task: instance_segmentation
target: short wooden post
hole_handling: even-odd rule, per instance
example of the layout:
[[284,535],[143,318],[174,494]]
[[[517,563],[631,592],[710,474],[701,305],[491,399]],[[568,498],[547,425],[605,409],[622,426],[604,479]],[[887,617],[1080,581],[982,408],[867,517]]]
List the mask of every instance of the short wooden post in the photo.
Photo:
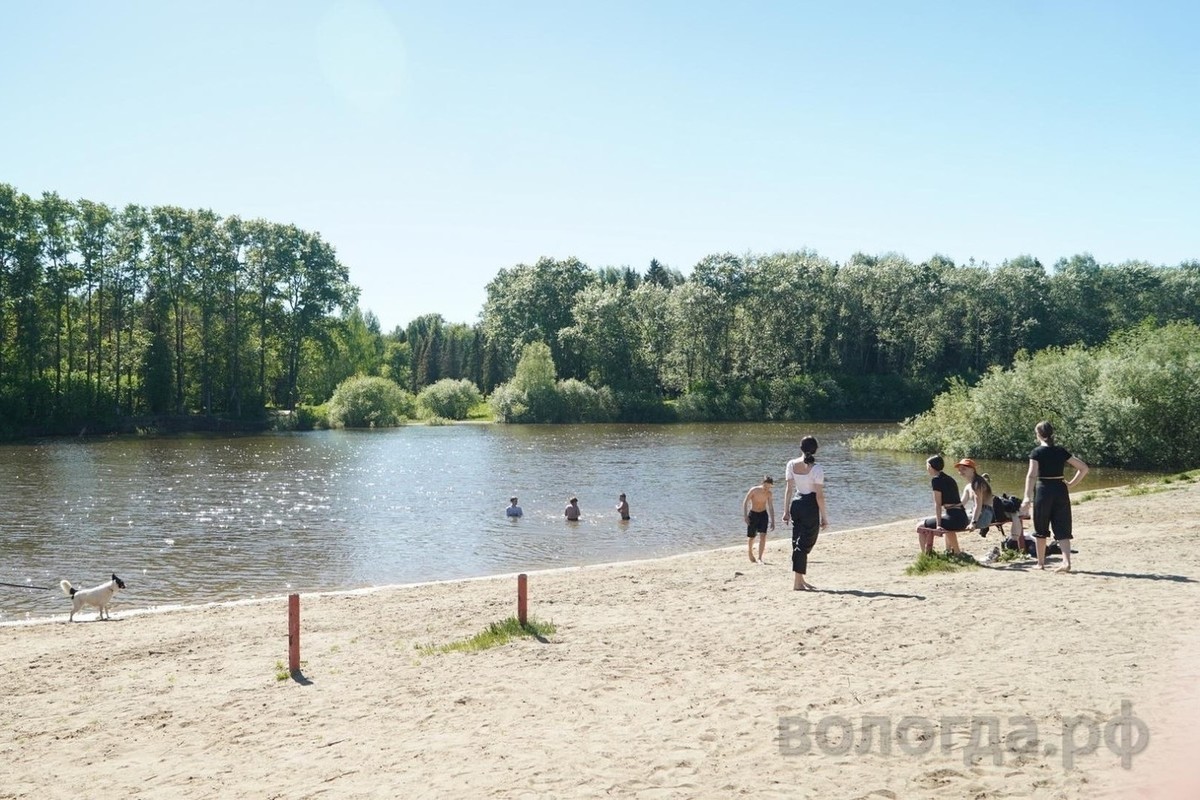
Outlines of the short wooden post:
[[525,626],[527,621],[527,575],[523,573],[518,575],[518,610],[517,615],[520,626]]
[[290,594],[289,599],[289,671],[294,675],[300,672],[300,611],[299,594]]

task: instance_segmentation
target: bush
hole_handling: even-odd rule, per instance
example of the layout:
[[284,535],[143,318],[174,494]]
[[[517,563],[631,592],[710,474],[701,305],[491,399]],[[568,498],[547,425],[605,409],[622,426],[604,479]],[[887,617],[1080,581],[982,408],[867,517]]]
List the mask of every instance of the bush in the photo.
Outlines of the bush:
[[318,428],[323,429],[330,427],[328,405],[313,406],[307,405],[298,405],[294,411],[290,413],[283,412],[271,416],[271,430],[284,431],[311,431]]
[[615,419],[617,415],[616,403],[612,392],[607,386],[598,390],[577,379],[568,379],[557,383],[556,390],[558,397],[558,421],[567,423],[584,422],[609,422]]
[[412,395],[387,378],[372,376],[357,376],[344,380],[337,388],[328,404],[330,424],[335,427],[358,428],[390,427],[401,425],[408,419],[415,416],[415,405]]
[[1053,349],[1018,358],[1011,369],[993,368],[973,386],[954,381],[948,391],[936,397],[931,410],[905,421],[897,433],[882,438],[866,437],[854,440],[851,446],[1010,459],[1023,459],[1033,447],[1033,428],[1042,418],[1054,423],[1058,440],[1079,457],[1092,464],[1151,469],[1179,469],[1200,464],[1200,331],[1200,327],[1190,323],[1179,323],[1156,329],[1141,327],[1114,337],[1105,347]]
[[617,406],[617,421],[631,423],[665,423],[678,421],[678,417],[673,405],[668,405],[662,398],[650,393],[630,392],[618,392],[613,395]]
[[709,383],[700,383],[691,387],[688,392],[677,401],[675,407],[679,420],[689,422],[722,421],[758,421],[767,418],[763,402],[751,392],[749,385],[735,382],[725,385],[717,385]]
[[465,379],[443,379],[421,390],[416,399],[417,405],[428,416],[443,417],[450,420],[465,420],[472,408],[482,401],[481,393],[472,381]]
[[496,387],[489,399],[489,405],[496,421],[506,423],[514,423],[531,422],[526,394],[509,383],[505,383]]

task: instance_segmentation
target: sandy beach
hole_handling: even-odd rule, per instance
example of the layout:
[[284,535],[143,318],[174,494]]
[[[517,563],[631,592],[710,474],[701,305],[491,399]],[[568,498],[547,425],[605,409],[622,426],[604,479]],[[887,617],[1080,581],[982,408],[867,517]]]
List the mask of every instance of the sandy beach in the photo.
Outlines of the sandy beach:
[[[913,520],[822,536],[810,558],[810,579],[821,592],[792,592],[786,530],[775,531],[764,566],[749,564],[736,518],[731,520],[729,549],[656,560],[530,574],[530,615],[558,626],[549,640],[523,639],[482,652],[425,654],[418,647],[465,638],[516,612],[513,576],[333,595],[302,596],[302,680],[276,677],[287,658],[287,598],[153,613],[123,613],[118,595],[111,622],[50,622],[0,627],[0,662],[7,719],[0,732],[0,797],[295,798],[441,797],[1188,798],[1200,797],[1200,621],[1200,484],[1173,483],[1160,492],[1110,490],[1076,506],[1075,574],[1038,573],[1028,562],[911,578],[903,573],[917,551]],[[967,550],[982,558],[998,540],[963,535]]]

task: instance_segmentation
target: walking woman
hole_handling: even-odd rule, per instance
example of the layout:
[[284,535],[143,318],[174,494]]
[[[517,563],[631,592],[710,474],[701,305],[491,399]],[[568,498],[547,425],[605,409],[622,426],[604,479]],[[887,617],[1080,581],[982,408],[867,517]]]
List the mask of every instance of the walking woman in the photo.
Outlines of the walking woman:
[[[1029,454],[1029,466],[1025,484],[1022,512],[1026,512],[1031,504],[1038,569],[1045,569],[1047,538],[1052,533],[1063,554],[1063,564],[1056,571],[1071,572],[1072,521],[1069,488],[1079,483],[1089,471],[1087,464],[1056,443],[1054,428],[1049,421],[1041,421],[1034,429],[1039,445]],[[1065,480],[1064,467],[1069,464],[1077,471],[1069,481]]]
[[787,462],[785,472],[787,481],[784,502],[784,523],[792,521],[792,564],[794,575],[794,589],[798,591],[816,591],[816,587],[806,581],[807,559],[816,542],[820,528],[828,527],[824,490],[824,475],[822,466],[815,463],[815,454],[818,448],[818,441],[813,436],[805,436],[800,442],[801,456]]

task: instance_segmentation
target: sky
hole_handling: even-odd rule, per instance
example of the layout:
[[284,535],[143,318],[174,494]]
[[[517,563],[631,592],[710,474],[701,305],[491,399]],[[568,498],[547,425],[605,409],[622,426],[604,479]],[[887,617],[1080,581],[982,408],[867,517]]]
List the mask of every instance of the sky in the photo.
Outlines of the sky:
[[644,271],[652,258],[687,274],[704,255],[810,249],[839,262],[858,252],[999,262],[1028,253],[1046,264],[1087,251],[1103,264],[1135,259],[1163,265],[1200,258],[1200,60],[1194,57],[1200,5],[1190,2],[963,2],[723,2],[658,0],[433,2],[377,0],[287,0],[179,2],[8,0],[0,17],[0,180],[32,196],[47,191],[109,204],[174,205],[298,225],[329,240],[386,332],[430,312],[454,322],[475,322],[497,271],[546,256]]

